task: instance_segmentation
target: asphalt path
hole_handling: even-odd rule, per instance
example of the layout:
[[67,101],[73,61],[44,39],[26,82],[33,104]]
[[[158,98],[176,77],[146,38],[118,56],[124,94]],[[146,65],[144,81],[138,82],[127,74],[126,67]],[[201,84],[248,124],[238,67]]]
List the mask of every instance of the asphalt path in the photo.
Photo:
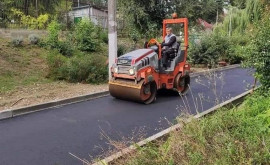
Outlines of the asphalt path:
[[251,75],[252,71],[240,68],[236,68],[217,73],[211,76],[203,76],[192,78],[191,85],[191,89],[186,97],[181,97],[171,93],[167,94],[159,94],[155,103],[147,105],[115,99],[110,96],[103,97],[101,98],[51,109],[0,121],[0,165],[72,165],[83,164],[69,154],[69,152],[74,154],[81,158],[90,160],[92,155],[94,157],[101,154],[109,148],[108,140],[101,135],[102,131],[113,140],[119,140],[123,137],[130,137],[143,133],[148,137],[170,126],[181,113],[186,112],[194,114],[210,108],[214,106],[216,101],[220,102],[225,101],[250,89],[254,79]]

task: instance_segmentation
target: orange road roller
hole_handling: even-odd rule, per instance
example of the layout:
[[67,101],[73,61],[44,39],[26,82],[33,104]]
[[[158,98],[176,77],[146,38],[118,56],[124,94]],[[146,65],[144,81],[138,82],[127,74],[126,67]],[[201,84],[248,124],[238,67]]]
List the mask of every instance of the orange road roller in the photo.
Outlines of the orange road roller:
[[180,45],[181,43],[177,42],[177,47],[172,53],[168,55],[168,63],[170,64],[167,69],[163,67],[162,54],[162,45],[156,39],[152,39],[146,44],[144,49],[139,49],[128,53],[117,58],[114,63],[110,69],[111,73],[109,84],[109,91],[112,96],[119,99],[129,100],[139,102],[146,104],[150,104],[156,100],[157,91],[161,89],[172,90],[176,91],[183,95],[186,94],[189,88],[190,80],[190,65],[186,62],[188,50],[188,18],[175,18],[173,19],[167,19],[163,20],[163,39],[165,39],[166,33],[166,29],[168,26],[175,25],[183,30],[183,35],[184,45]]

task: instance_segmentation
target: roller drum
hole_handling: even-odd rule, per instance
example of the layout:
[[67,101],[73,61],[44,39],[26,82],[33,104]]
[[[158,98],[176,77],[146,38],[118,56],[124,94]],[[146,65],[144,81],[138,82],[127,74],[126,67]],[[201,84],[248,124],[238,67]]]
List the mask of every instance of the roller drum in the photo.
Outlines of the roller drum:
[[[156,90],[151,89],[154,87],[151,87],[150,89],[150,84],[144,84],[144,82],[142,81],[137,84],[134,82],[129,81],[125,80],[111,80],[109,83],[109,91],[112,96],[119,99],[135,101],[135,102],[139,102],[143,103],[148,104],[154,101],[155,100]],[[153,98],[154,96],[154,100]]]

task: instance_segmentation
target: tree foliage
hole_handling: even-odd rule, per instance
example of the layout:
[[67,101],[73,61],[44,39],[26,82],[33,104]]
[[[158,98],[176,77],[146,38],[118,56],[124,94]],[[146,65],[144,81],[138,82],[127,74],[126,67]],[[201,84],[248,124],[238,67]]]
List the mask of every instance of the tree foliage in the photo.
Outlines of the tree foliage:
[[30,28],[37,29],[37,28],[41,29],[46,28],[46,26],[47,22],[53,19],[56,19],[61,22],[68,25],[68,20],[67,13],[71,10],[72,2],[73,1],[67,0],[2,0],[0,3],[0,19],[1,27],[8,27],[8,25],[12,25],[13,27],[24,28]]
[[62,1],[66,1],[64,0],[37,0],[39,1],[33,0],[2,0],[2,4],[6,7],[7,10],[11,9],[12,7],[22,11],[25,15],[38,16],[36,15],[48,13],[52,13],[55,11],[55,7]]
[[199,43],[195,44],[195,43],[191,45],[189,52],[189,57],[188,55],[189,61],[193,64],[206,64],[209,66],[215,66],[219,60],[225,61],[231,64],[240,63],[243,59],[244,58],[242,54],[244,50],[243,45],[247,44],[247,39],[244,37],[240,38],[242,37],[237,36],[230,38],[219,33],[211,33],[213,34],[208,34],[202,37],[202,38]]
[[215,22],[216,20],[217,12],[222,14],[223,4],[223,0],[215,1],[217,0],[200,0],[202,1],[194,0],[151,0],[147,1],[141,0],[128,0],[130,1],[122,0],[118,0],[118,10],[120,19],[123,19],[126,23],[128,31],[130,32],[134,31],[134,28],[146,38],[156,37],[157,34],[160,34],[160,30],[162,26],[163,19],[167,18],[171,18],[171,14],[176,11],[179,17],[184,17],[188,18],[193,25],[196,24],[196,20],[199,18],[205,19],[209,22]]
[[268,90],[270,89],[270,29],[270,21],[268,17],[266,18],[268,19],[264,19],[257,25],[258,31],[251,43],[247,49],[247,58],[246,65],[250,67],[254,67],[256,70],[256,76],[260,81],[264,87]]
[[215,30],[222,31],[227,34],[231,36],[234,33],[238,34],[239,33],[244,34],[248,26],[249,25],[256,22],[260,20],[262,12],[263,4],[261,0],[246,0],[246,8],[242,9],[236,8],[238,7],[229,7],[229,11],[228,16],[224,19],[223,23],[218,26]]
[[[220,60],[224,60],[230,63],[240,63],[247,56],[249,57],[246,52],[247,52],[246,48],[254,36],[249,32],[256,33],[256,27],[254,30],[248,27],[254,27],[250,24],[256,24],[260,21],[263,10],[263,1],[259,0],[245,0],[246,7],[244,9],[240,9],[236,7],[229,6],[229,12],[225,18],[224,21],[214,28],[214,32],[210,35],[202,36],[200,44],[192,44],[190,51],[190,61],[196,64],[204,63],[207,64],[214,64]],[[253,45],[254,49],[259,46]],[[252,54],[252,60],[254,54]]]
[[243,9],[247,6],[246,5],[247,0],[230,0],[228,1],[232,4],[231,5],[236,7],[240,9]]
[[216,21],[217,13],[221,14],[223,9],[224,4],[223,0],[218,1],[216,0],[200,0],[202,1],[194,0],[175,0],[174,3],[176,7],[175,9],[177,13],[178,13],[180,17],[186,17],[188,18],[190,22],[194,24],[198,18],[201,18],[209,22],[213,22],[212,23]]
[[44,14],[39,15],[37,18],[36,18],[29,15],[25,15],[24,13],[19,10],[15,9],[11,9],[12,13],[14,17],[18,17],[17,18],[24,27],[34,29],[45,29],[47,24],[48,24],[49,19],[49,15],[47,14],[42,15]]
[[141,0],[132,0],[128,1],[124,0],[119,0],[118,3],[118,9],[120,17],[120,19],[122,19],[127,23],[127,27],[130,31],[134,31],[134,28],[147,38],[151,36],[154,36],[158,30],[162,27],[162,22],[163,20],[167,15],[170,8],[169,6],[170,2],[167,0],[151,0],[147,1]]
[[82,19],[79,23],[75,28],[75,35],[76,43],[78,47],[79,50],[84,51],[94,51],[98,50],[100,38],[98,30],[96,27],[90,20],[86,19]]

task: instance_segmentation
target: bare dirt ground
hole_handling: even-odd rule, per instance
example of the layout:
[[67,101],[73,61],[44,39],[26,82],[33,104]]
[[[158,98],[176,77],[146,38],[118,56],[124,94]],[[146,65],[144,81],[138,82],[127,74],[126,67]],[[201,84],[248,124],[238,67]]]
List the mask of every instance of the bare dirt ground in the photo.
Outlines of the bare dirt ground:
[[51,82],[53,83],[43,84],[36,84],[25,87],[17,88],[16,90],[8,92],[5,93],[0,95],[0,111],[3,110],[23,107],[47,102],[57,100],[88,94],[104,91],[108,90],[108,85],[106,84],[97,85],[83,84],[79,84],[81,83],[74,84],[63,82]]
[[208,68],[201,68],[197,67],[195,68],[191,68],[191,73],[200,72],[206,70],[208,70]]

